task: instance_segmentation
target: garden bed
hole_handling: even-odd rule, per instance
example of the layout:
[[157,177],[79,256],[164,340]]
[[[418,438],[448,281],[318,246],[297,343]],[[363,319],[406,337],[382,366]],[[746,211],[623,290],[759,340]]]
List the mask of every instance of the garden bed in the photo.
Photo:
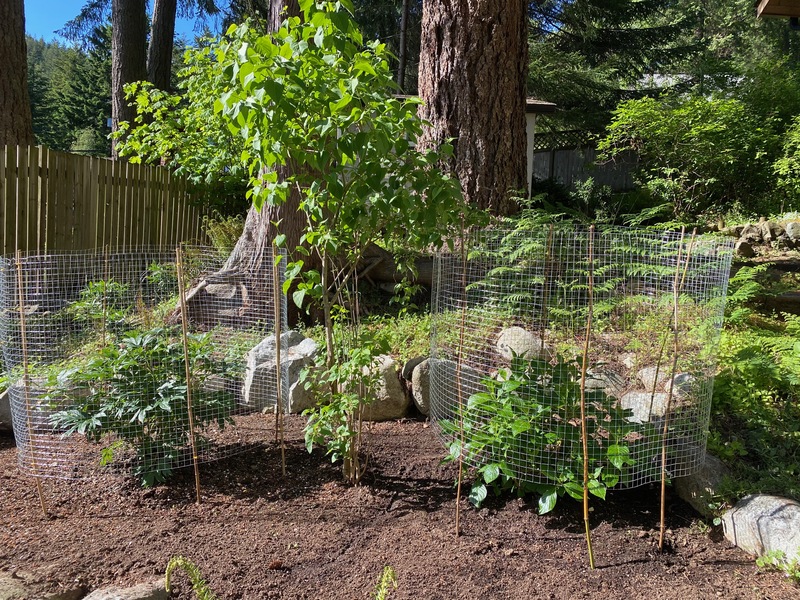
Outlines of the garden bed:
[[[597,569],[588,571],[580,504],[564,501],[550,515],[538,516],[535,501],[490,499],[480,511],[463,504],[461,538],[454,537],[455,467],[439,465],[444,452],[435,430],[419,420],[374,424],[372,469],[361,487],[343,486],[339,470],[317,450],[308,455],[302,441],[303,418],[290,416],[287,447],[288,479],[281,479],[280,451],[269,441],[252,440],[252,451],[201,466],[204,504],[195,505],[192,470],[182,470],[172,484],[145,490],[133,479],[110,474],[74,481],[46,480],[43,486],[51,517],[43,518],[33,479],[19,475],[12,439],[0,436],[0,572],[32,573],[52,587],[75,588],[76,581],[91,589],[111,584],[130,585],[160,577],[170,557],[181,553],[196,562],[220,598],[369,598],[385,565],[393,566],[400,585],[390,598],[648,598],[681,598],[800,599],[800,590],[778,573],[761,572],[749,557],[697,523],[691,510],[675,497],[668,502],[668,553],[657,554],[658,490],[652,487],[610,492],[607,502],[595,501],[592,521]],[[180,576],[176,598],[192,598]],[[263,435],[264,425],[241,430]],[[271,417],[256,415],[246,418],[262,421]]]

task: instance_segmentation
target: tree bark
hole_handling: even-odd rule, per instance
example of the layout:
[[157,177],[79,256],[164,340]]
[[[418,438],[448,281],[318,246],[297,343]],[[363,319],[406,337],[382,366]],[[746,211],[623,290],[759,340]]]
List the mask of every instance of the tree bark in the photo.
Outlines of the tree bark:
[[27,50],[25,36],[24,0],[3,0],[0,4],[0,20],[3,24],[3,32],[0,36],[0,96],[0,145],[31,145],[35,143],[32,125],[32,119],[27,80]]
[[[288,260],[293,261],[302,258],[308,268],[318,268],[317,264],[312,264],[313,257],[300,257],[294,252],[306,227],[305,214],[299,209],[300,195],[296,189],[292,188],[286,202],[279,206],[264,206],[260,212],[252,206],[248,212],[243,231],[233,250],[220,271],[191,290],[188,295],[191,299],[190,315],[202,315],[204,308],[204,292],[209,292],[208,286],[219,282],[242,289],[236,324],[241,327],[250,327],[271,317],[273,241],[278,231],[286,236],[286,246],[289,250]],[[300,12],[298,0],[271,0],[268,13],[269,17],[268,26],[271,32],[277,31],[286,16],[298,16]],[[300,319],[300,312],[290,299],[287,303],[287,313],[290,326],[297,324]],[[283,181],[290,173],[288,166],[278,169],[279,180]],[[277,232],[273,223],[279,223]],[[193,316],[192,320],[202,320]]]
[[147,80],[157,88],[166,91],[170,89],[172,58],[174,43],[175,28],[177,5],[177,0],[155,0],[154,4],[150,39],[147,56]]
[[[136,115],[136,107],[130,107],[125,99],[124,86],[129,83],[146,79],[147,39],[147,21],[145,0],[113,0],[112,5],[112,131],[117,131],[121,121],[133,122]],[[112,148],[112,158],[118,158],[115,142]]]
[[398,67],[396,80],[397,84],[401,91],[405,91],[405,78],[407,58],[408,48],[407,36],[408,26],[408,19],[410,7],[410,0],[402,0],[401,13],[398,59]]
[[419,94],[424,103],[420,109],[421,116],[429,122],[418,142],[420,148],[435,148],[452,138],[455,154],[448,165],[460,180],[465,198],[470,204],[498,215],[515,211],[514,192],[527,190],[525,107],[527,62],[527,3],[523,0],[425,0],[423,7]]

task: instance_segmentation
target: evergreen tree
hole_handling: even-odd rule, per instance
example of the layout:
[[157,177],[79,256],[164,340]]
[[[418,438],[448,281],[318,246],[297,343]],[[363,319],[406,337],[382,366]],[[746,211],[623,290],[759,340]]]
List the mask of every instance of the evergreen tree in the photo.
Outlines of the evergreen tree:
[[557,117],[550,122],[551,126],[601,131],[610,118],[610,112],[621,100],[660,92],[665,87],[681,80],[662,77],[674,73],[677,64],[699,51],[696,41],[689,38],[692,22],[690,15],[674,12],[675,0],[538,0],[529,4],[531,20],[529,90],[533,96],[557,103],[560,109]]

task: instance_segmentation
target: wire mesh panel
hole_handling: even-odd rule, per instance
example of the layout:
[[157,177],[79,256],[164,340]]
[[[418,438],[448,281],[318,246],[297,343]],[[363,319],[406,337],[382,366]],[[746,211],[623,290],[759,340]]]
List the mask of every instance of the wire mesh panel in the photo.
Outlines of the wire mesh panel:
[[[145,249],[5,257],[0,264],[0,337],[8,379],[12,417],[21,470],[40,477],[74,477],[102,468],[123,467],[150,484],[163,480],[175,469],[192,464],[192,445],[194,440],[200,461],[215,459],[244,449],[243,428],[264,428],[261,439],[267,438],[267,422],[246,416],[276,404],[275,320],[286,321],[282,295],[274,296],[272,256],[262,257],[266,267],[256,275],[224,266],[216,251],[207,248],[185,247],[179,253]],[[187,331],[184,344],[178,274],[183,274]]]
[[431,383],[431,414],[449,445],[455,442],[467,464],[478,467],[494,466],[492,472],[518,482],[580,487],[583,470],[581,403],[584,404],[591,478],[604,487],[634,487],[659,478],[664,456],[668,476],[687,476],[701,465],[705,451],[716,355],[733,247],[727,240],[684,233],[650,232],[618,228],[594,229],[570,225],[542,226],[534,231],[487,229],[467,238],[463,251],[437,256],[434,278]]

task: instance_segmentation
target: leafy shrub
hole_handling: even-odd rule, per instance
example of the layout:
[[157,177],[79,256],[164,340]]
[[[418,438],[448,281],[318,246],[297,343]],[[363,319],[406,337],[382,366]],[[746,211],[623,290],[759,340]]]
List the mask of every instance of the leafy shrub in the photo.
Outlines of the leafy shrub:
[[[48,396],[53,404],[62,406],[65,398],[69,406],[52,414],[51,423],[66,436],[75,433],[84,435],[91,441],[108,443],[103,452],[103,464],[112,461],[122,442],[134,449],[137,460],[133,473],[147,486],[165,481],[179,463],[190,441],[184,354],[179,329],[164,327],[141,332],[129,332],[116,343],[101,348],[96,355],[65,368],[49,383],[50,389]],[[221,428],[230,422],[234,404],[233,394],[225,391],[211,391],[202,384],[214,376],[230,376],[234,370],[233,366],[213,356],[213,343],[209,334],[189,335],[189,354],[195,427],[197,432],[214,423]]]
[[[443,431],[452,438],[447,459],[454,461],[462,454],[469,464],[480,464],[469,500],[478,506],[486,498],[489,487],[499,490],[540,493],[539,508],[542,514],[555,508],[558,497],[566,494],[578,500],[583,500],[583,453],[580,421],[581,373],[578,364],[560,359],[553,365],[540,359],[528,360],[514,356],[510,369],[501,369],[496,378],[487,378],[482,381],[487,391],[472,395],[457,419],[440,421]],[[633,440],[655,433],[646,429],[651,426],[629,422],[632,411],[619,408],[616,400],[600,389],[585,390],[587,431],[589,439],[589,493],[605,499],[607,489],[627,480],[636,461],[646,461],[652,457],[637,456]],[[525,474],[528,479],[533,475],[547,483],[527,484],[517,469],[522,460],[533,471]]]
[[130,287],[126,284],[111,280],[90,281],[80,292],[79,299],[72,302],[66,307],[66,312],[75,322],[89,325],[98,330],[103,324],[111,330],[118,329],[124,326],[131,312]]
[[385,343],[370,336],[368,332],[362,332],[352,349],[328,367],[321,359],[314,369],[307,369],[300,375],[306,386],[318,397],[326,399],[320,405],[303,413],[309,418],[305,431],[306,447],[310,453],[315,445],[323,446],[333,462],[342,460],[344,477],[351,483],[357,483],[361,478],[365,465],[362,461],[363,413],[372,400],[378,388],[380,376],[376,368],[376,357],[387,350]]
[[245,219],[242,215],[226,216],[217,213],[212,217],[207,215],[203,217],[202,227],[205,233],[208,237],[213,247],[221,257],[226,258],[230,255],[243,231]]

